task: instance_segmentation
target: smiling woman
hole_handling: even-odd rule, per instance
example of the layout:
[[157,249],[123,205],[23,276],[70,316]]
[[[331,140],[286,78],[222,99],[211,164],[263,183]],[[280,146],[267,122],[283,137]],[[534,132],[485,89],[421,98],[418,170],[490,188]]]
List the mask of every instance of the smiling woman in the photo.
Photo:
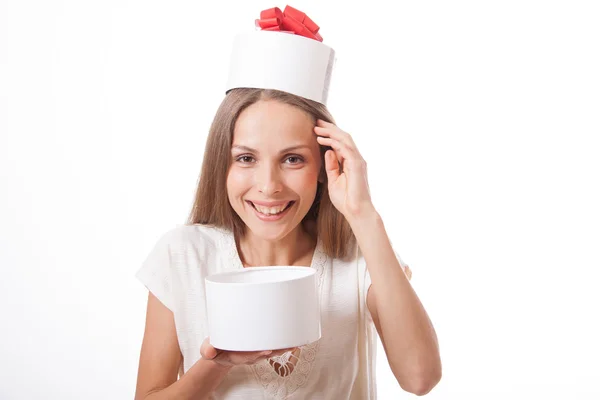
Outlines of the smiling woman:
[[[323,165],[318,144],[313,129],[315,123],[309,114],[293,106],[273,100],[269,101],[261,100],[246,108],[240,115],[235,125],[233,139],[233,155],[234,161],[230,167],[227,179],[227,192],[230,203],[247,228],[246,240],[252,242],[254,235],[267,240],[289,240],[290,245],[303,242],[303,233],[300,224],[310,209],[315,199],[319,173]],[[239,154],[240,148],[253,148],[251,152]],[[292,148],[297,152],[290,153],[290,143]]]
[[[319,145],[314,129],[317,119],[333,122],[333,118],[324,105],[283,91],[261,89],[239,88],[230,91],[217,111],[206,145],[203,166],[195,199],[189,222],[219,226],[233,231],[242,249],[256,249],[256,243],[252,245],[252,233],[258,233],[271,240],[285,238],[293,248],[302,243],[305,249],[311,247],[299,228],[309,231],[312,237],[318,234],[322,240],[325,250],[331,257],[343,257],[347,255],[353,238],[352,231],[347,221],[329,200],[324,160],[324,155],[329,147]],[[285,215],[277,216],[266,215],[280,210],[263,208],[280,207],[282,203],[289,207]],[[257,264],[268,264],[267,260],[255,260]],[[263,221],[278,221],[278,224],[264,224]],[[225,196],[213,196],[222,192]]]
[[[242,36],[235,47],[228,90],[211,124],[195,199],[187,224],[169,231],[158,242],[136,276],[150,289],[146,326],[140,359],[137,390],[137,399],[197,398],[226,399],[285,398],[356,399],[375,399],[375,353],[377,337],[381,338],[391,368],[401,388],[416,394],[425,394],[439,382],[441,369],[435,331],[409,280],[410,270],[393,249],[369,193],[365,163],[350,135],[337,127],[325,104],[334,51],[321,43],[318,27],[300,11],[288,7],[283,14],[277,9],[266,10],[259,25],[272,27],[282,17],[284,30],[298,32],[304,37],[278,32],[257,32]],[[241,352],[214,348],[209,341],[205,279],[210,275],[260,266],[307,267],[315,269],[321,327],[320,340],[296,348]],[[269,57],[272,48],[287,54],[286,61],[300,67],[293,70]],[[244,335],[242,318],[225,324],[234,327],[235,335]],[[296,23],[306,21],[313,31],[307,31]],[[295,307],[289,307],[284,315],[293,315]],[[238,304],[252,304],[241,297]],[[220,304],[222,311],[234,306]]]

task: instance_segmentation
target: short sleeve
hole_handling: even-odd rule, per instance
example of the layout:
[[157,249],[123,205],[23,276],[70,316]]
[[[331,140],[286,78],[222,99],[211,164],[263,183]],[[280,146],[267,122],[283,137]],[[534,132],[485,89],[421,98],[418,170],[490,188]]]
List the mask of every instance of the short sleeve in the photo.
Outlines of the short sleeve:
[[172,281],[171,268],[171,263],[172,259],[171,252],[173,231],[169,231],[162,236],[156,243],[135,275],[138,280],[157,298],[168,308],[173,311]]
[[[371,285],[371,278],[368,269],[365,264],[365,270],[364,287],[362,291],[364,294],[364,299],[363,299],[365,306],[365,311],[367,315],[367,319],[372,322],[372,317],[369,309],[368,308],[366,300],[367,300],[367,295]],[[399,263],[403,269],[406,275],[408,266],[401,258],[399,254],[394,249],[394,252]],[[412,274],[409,272],[407,276],[408,276],[409,280]]]

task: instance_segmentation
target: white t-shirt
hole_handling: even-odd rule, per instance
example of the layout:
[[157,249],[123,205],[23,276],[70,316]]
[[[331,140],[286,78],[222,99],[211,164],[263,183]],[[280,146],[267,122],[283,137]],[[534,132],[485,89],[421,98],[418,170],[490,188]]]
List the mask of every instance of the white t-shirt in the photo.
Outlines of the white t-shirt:
[[[310,268],[315,268],[320,296],[322,338],[316,342],[300,347],[299,351],[264,360],[253,366],[234,366],[210,398],[217,400],[282,399],[342,399],[371,400],[376,398],[375,375],[375,356],[377,333],[366,304],[366,295],[370,280],[365,261],[356,245],[349,260],[332,259],[325,254],[321,240],[318,240]],[[232,231],[197,224],[179,226],[162,235],[135,276],[173,313],[179,345],[183,358],[184,373],[200,359],[200,345],[208,335],[204,279],[208,274],[243,269]],[[398,256],[401,266],[406,266]]]

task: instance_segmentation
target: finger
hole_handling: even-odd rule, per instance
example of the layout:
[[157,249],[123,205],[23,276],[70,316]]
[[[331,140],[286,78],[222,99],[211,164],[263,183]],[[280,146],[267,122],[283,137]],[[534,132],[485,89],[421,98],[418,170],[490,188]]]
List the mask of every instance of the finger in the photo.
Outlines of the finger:
[[338,135],[327,135],[319,136],[318,134],[317,138],[318,142],[321,139],[330,139],[335,141],[348,148],[349,150],[358,154],[358,150],[355,145],[351,138],[345,138],[344,136]]
[[252,357],[248,357],[250,358],[249,363],[251,364],[255,363],[259,361],[268,359],[276,355],[273,351],[261,351],[263,352],[254,353]]
[[[352,164],[357,167],[363,164],[363,160],[361,156],[355,152],[350,148],[342,143],[334,139],[330,138],[318,137],[317,140],[321,145],[328,146],[334,149],[337,157],[340,162],[344,168],[344,172],[347,164],[348,165],[352,168]],[[350,160],[350,164],[345,163]]]
[[288,348],[284,349],[280,349],[273,352],[272,356],[280,356],[288,352],[293,352],[295,348]]
[[325,154],[325,165],[327,177],[329,182],[335,182],[340,175],[340,171],[337,157],[333,150],[328,150]]
[[249,361],[253,362],[257,360],[265,359],[270,357],[273,355],[273,351],[259,351],[257,352],[240,352],[245,356],[246,356]]
[[[345,147],[347,149],[341,142],[332,138],[322,137],[317,137],[317,139],[318,143],[324,146],[328,146],[335,150],[336,154],[336,155],[340,155]],[[345,150],[344,153],[348,153]],[[340,158],[340,162],[342,161]]]
[[353,142],[350,137],[343,134],[335,130],[330,128],[326,128],[315,126],[314,131],[317,137],[328,137],[339,141],[345,143],[350,146],[352,146]]
[[351,135],[335,126],[329,127],[325,127],[315,126],[314,130],[316,134],[321,136],[330,137],[346,144],[351,147],[356,147]]
[[218,352],[210,343],[210,341],[208,337],[202,343],[200,351],[202,358],[207,359],[213,359],[217,356]]
[[258,358],[269,355],[273,353],[273,351],[269,350],[265,350],[267,351],[233,351],[230,353],[234,354],[252,359]]
[[[323,138],[319,137],[318,142],[323,145],[331,147],[334,151],[328,150],[325,154],[330,151],[334,154],[330,161],[330,165],[327,164],[327,157],[325,158],[326,166],[326,170],[329,180],[333,179],[335,180],[344,169],[345,152],[343,151],[341,143],[329,138]],[[329,175],[330,172],[334,172],[337,173],[332,176]]]
[[322,119],[317,119],[316,122],[317,126],[321,126],[325,127],[336,126],[334,123],[326,121]]

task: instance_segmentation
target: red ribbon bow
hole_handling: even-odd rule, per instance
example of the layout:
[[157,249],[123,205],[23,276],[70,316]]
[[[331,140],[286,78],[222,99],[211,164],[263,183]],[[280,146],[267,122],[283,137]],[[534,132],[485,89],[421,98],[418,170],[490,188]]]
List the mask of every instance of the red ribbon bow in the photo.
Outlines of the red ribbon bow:
[[277,7],[264,10],[260,13],[260,18],[255,21],[257,27],[259,27],[263,30],[289,32],[322,42],[324,40],[318,32],[320,27],[315,23],[304,13],[288,5],[287,4],[283,12]]

